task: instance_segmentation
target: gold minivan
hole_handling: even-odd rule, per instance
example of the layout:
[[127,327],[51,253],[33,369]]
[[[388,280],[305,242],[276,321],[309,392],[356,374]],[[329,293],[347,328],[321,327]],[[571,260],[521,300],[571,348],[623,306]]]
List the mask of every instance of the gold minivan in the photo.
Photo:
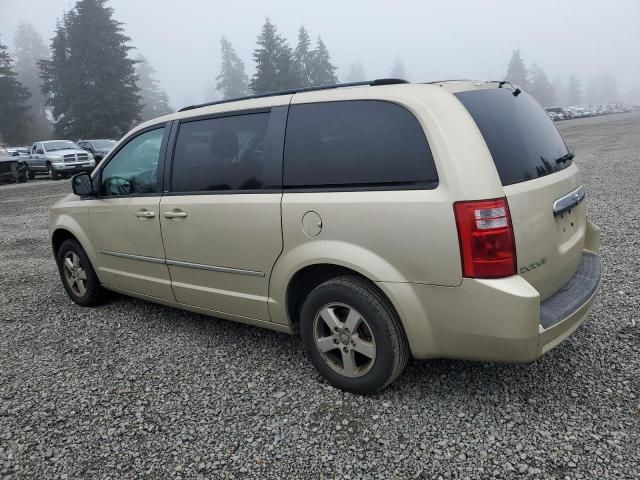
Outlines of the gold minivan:
[[301,336],[308,357],[325,379],[343,390],[366,393],[384,388],[401,374],[410,356],[419,359],[442,357],[488,361],[531,362],[561,342],[583,323],[600,282],[599,229],[586,219],[585,192],[571,154],[553,122],[531,96],[507,82],[450,81],[425,84],[382,80],[266,94],[196,106],[144,123],[125,136],[92,173],[73,177],[73,192],[51,208],[50,235],[62,282],[72,300],[82,306],[95,305],[106,289],[174,307]]

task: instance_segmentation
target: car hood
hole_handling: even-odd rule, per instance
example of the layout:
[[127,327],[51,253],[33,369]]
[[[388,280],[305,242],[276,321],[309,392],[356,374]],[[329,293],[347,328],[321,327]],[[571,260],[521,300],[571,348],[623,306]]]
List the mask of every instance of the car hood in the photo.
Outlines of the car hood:
[[23,161],[19,158],[21,157],[5,156],[0,156],[0,162],[21,162]]

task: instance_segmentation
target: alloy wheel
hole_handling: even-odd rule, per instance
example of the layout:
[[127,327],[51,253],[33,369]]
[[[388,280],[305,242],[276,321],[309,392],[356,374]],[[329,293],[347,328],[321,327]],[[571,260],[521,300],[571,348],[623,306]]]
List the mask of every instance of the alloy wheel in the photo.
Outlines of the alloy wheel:
[[351,378],[361,377],[370,371],[373,366],[376,356],[376,344],[372,329],[366,319],[356,310],[348,305],[340,303],[331,303],[321,308],[315,316],[313,327],[314,341],[317,348],[326,364],[341,375]]
[[64,256],[63,265],[65,278],[69,287],[76,296],[81,297],[85,295],[87,288],[87,275],[79,256],[74,252],[70,251]]

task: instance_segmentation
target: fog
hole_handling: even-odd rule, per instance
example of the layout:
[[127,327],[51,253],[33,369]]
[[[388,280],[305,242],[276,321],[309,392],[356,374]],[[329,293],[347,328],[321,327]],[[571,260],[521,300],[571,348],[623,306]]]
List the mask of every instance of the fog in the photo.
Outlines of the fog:
[[[339,78],[343,79],[351,63],[361,61],[368,78],[387,77],[395,58],[403,60],[409,80],[426,81],[452,78],[503,79],[512,50],[519,48],[528,68],[534,62],[544,69],[550,80],[567,78],[573,72],[586,84],[591,75],[607,73],[615,76],[621,95],[640,87],[640,0],[605,2],[595,0],[500,1],[484,2],[459,1],[344,1],[326,0],[321,2],[240,0],[232,1],[188,0],[111,0],[107,3],[115,10],[114,17],[123,23],[132,45],[157,69],[157,77],[175,107],[206,100],[211,94],[220,59],[219,38],[225,35],[244,61],[249,77],[253,72],[252,50],[267,15],[294,47],[298,27],[303,24],[314,39],[320,34],[330,51]],[[76,3],[69,0],[0,0],[0,40],[12,48],[14,31],[21,21],[31,22],[49,44],[58,18]]]

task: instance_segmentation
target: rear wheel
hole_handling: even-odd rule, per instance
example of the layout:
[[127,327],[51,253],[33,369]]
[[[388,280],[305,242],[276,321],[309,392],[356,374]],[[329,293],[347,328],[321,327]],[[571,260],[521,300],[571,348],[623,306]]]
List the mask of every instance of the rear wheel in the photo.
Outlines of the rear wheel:
[[359,393],[370,393],[384,388],[395,380],[402,372],[409,358],[409,349],[405,333],[395,312],[383,295],[370,283],[356,276],[345,276],[330,280],[316,287],[306,299],[302,307],[300,323],[302,339],[309,358],[319,372],[335,386],[344,390]]
[[76,304],[83,306],[91,306],[99,303],[104,296],[104,291],[94,270],[84,250],[75,239],[68,239],[62,243],[58,251],[57,258],[57,262],[60,275],[63,285],[69,296]]

